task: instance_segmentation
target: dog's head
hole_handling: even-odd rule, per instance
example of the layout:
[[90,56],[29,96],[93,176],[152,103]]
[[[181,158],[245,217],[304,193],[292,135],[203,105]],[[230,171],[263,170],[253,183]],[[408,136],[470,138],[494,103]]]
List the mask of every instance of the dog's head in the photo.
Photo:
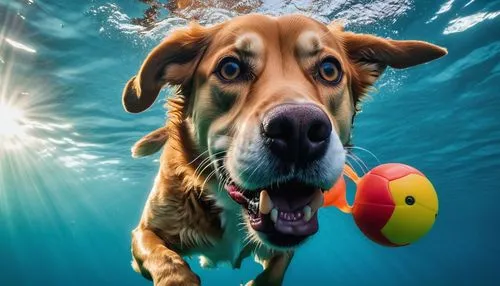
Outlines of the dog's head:
[[178,85],[185,100],[182,119],[190,123],[193,139],[199,152],[207,152],[209,160],[216,171],[220,197],[233,198],[225,202],[229,207],[242,208],[250,233],[271,247],[287,248],[296,246],[318,230],[317,210],[322,206],[322,191],[330,188],[341,175],[345,159],[344,146],[349,144],[353,119],[360,101],[368,89],[380,76],[386,67],[405,68],[427,62],[445,55],[446,50],[431,44],[419,41],[398,41],[347,32],[338,25],[327,26],[304,16],[287,16],[276,18],[258,15],[246,15],[209,28],[194,25],[183,30],[176,31],[150,53],[136,77],[132,78],[126,86],[123,97],[124,107],[130,112],[139,113],[151,106],[163,85]]

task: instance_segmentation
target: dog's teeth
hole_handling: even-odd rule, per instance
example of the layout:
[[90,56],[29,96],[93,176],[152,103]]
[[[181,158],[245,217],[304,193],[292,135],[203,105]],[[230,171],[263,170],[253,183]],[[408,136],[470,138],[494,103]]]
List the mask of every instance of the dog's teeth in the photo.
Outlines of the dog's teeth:
[[317,210],[323,205],[324,201],[324,197],[322,192],[319,188],[315,193],[313,198],[310,204],[308,205],[310,206],[312,210],[312,214],[316,213]]
[[278,214],[278,210],[275,208],[273,208],[271,212],[271,213],[270,217],[273,222],[275,223],[277,222]]
[[307,223],[312,217],[312,210],[310,206],[308,205],[306,206],[305,206],[303,210],[304,214],[304,219]]
[[260,194],[259,205],[259,212],[266,215],[270,213],[273,208],[273,204],[271,199],[267,191],[266,190],[262,190]]
[[255,213],[257,212],[258,208],[259,207],[257,202],[255,201],[251,201],[249,204],[249,208]]

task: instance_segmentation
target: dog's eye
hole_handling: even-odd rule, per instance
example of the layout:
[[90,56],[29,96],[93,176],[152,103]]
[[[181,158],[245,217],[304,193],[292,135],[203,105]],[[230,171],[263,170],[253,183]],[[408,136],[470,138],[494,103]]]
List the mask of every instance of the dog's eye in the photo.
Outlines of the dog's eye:
[[222,60],[217,69],[217,73],[219,77],[225,80],[233,80],[237,79],[240,74],[242,69],[241,64],[239,60],[235,58],[226,58]]
[[327,83],[334,84],[339,83],[342,78],[342,72],[340,67],[340,63],[335,59],[331,57],[328,57],[321,62],[319,66],[319,76],[320,74],[322,80],[326,81]]

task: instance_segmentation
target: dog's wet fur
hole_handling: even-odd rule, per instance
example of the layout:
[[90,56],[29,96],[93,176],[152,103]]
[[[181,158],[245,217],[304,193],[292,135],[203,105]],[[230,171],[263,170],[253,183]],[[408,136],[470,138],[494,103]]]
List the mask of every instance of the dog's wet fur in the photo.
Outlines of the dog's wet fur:
[[234,18],[218,25],[205,27],[194,24],[172,33],[147,56],[138,73],[126,85],[123,95],[123,105],[128,112],[137,113],[144,111],[152,105],[163,87],[168,85],[177,87],[177,94],[167,100],[168,118],[166,124],[138,141],[132,149],[134,157],[146,156],[163,149],[159,170],[139,224],[132,234],[133,268],[158,285],[200,285],[200,280],[182,257],[199,254],[202,267],[211,267],[226,261],[238,269],[243,259],[253,254],[265,270],[247,285],[281,285],[286,270],[293,256],[293,251],[318,230],[316,213],[322,198],[321,192],[330,188],[341,174],[345,160],[345,146],[350,144],[352,120],[367,92],[387,67],[401,69],[425,63],[445,55],[445,49],[423,41],[396,41],[370,35],[347,32],[338,24],[325,25],[307,17],[298,15],[275,17],[252,14]]

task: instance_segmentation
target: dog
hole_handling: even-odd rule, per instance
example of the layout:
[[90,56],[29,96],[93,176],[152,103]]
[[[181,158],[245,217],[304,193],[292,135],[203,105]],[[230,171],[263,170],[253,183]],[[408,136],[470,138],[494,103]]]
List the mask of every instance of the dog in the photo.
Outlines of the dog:
[[265,269],[246,285],[281,285],[296,248],[318,231],[317,212],[323,202],[323,192],[331,187],[341,175],[345,161],[346,147],[350,144],[354,117],[366,93],[387,67],[402,69],[432,61],[445,55],[448,50],[426,42],[390,40],[371,35],[348,32],[338,23],[326,25],[300,14],[275,17],[255,14],[236,17],[223,23],[208,27],[193,24],[172,33],[149,53],[137,74],[125,86],[122,98],[124,109],[131,113],[141,113],[151,106],[164,86],[168,85],[177,87],[177,93],[167,100],[168,118],[166,124],[138,141],[131,149],[135,157],[151,155],[163,148],[159,170],[139,223],[132,233],[133,268],[156,285],[200,285],[200,279],[182,257],[200,254],[201,267],[210,268],[224,262],[238,269],[243,259],[252,255]]

